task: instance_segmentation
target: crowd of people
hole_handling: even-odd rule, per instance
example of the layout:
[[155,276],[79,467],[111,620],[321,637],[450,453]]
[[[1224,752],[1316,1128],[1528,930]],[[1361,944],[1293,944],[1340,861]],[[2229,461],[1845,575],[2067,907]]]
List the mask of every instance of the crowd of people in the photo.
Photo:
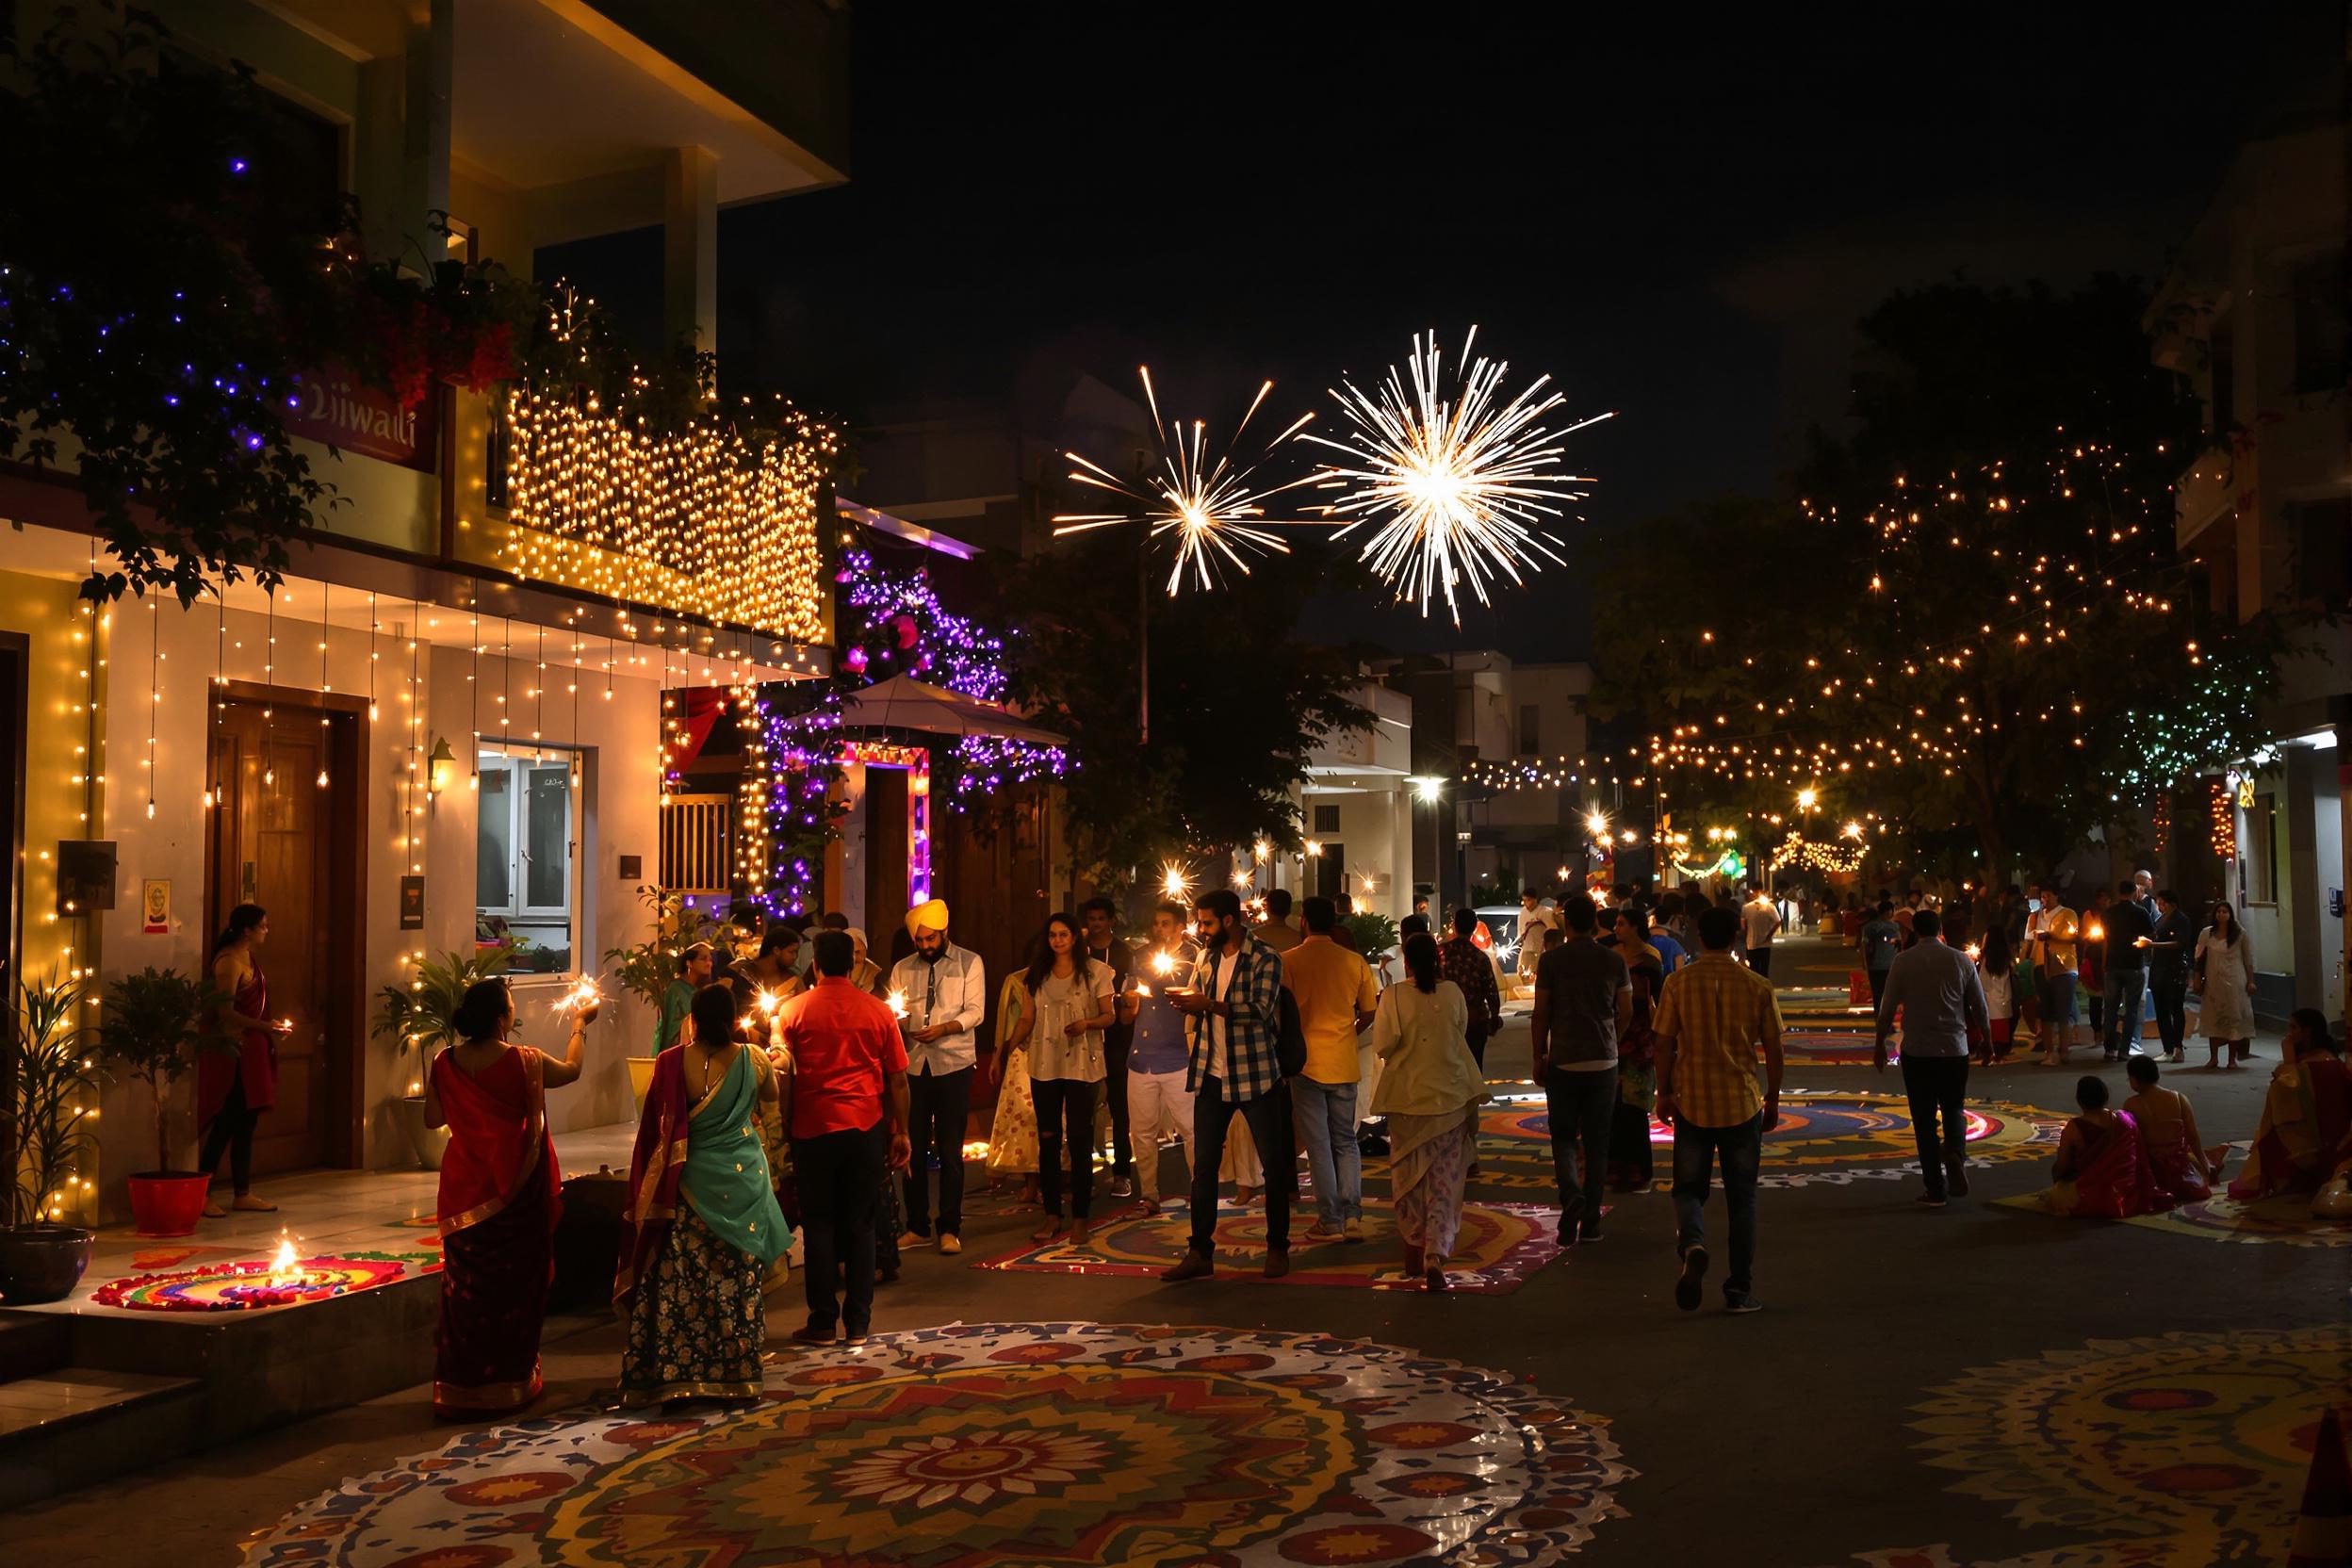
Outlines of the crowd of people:
[[[1264,1200],[1263,1273],[1288,1273],[1302,1153],[1313,1212],[1298,1239],[1309,1246],[1364,1241],[1364,1153],[1386,1154],[1403,1276],[1442,1291],[1476,1162],[1487,1045],[1501,1023],[1508,957],[1529,990],[1532,1059],[1548,1117],[1562,1249],[1601,1243],[1607,1193],[1652,1184],[1652,1117],[1672,1126],[1676,1304],[1696,1310],[1713,1260],[1705,1214],[1714,1184],[1724,1189],[1724,1310],[1756,1311],[1756,1189],[1764,1135],[1778,1123],[1784,1060],[1771,951],[1800,912],[1753,888],[1668,890],[1652,907],[1630,887],[1524,899],[1514,942],[1498,943],[1472,907],[1406,918],[1394,955],[1364,956],[1333,900],[1268,894],[1254,911],[1226,889],[1154,906],[1144,941],[1124,942],[1108,899],[1052,918],[998,992],[985,1070],[978,1037],[992,1009],[986,964],[951,939],[948,906],[931,899],[906,915],[906,953],[886,972],[842,917],[761,933],[752,955],[691,946],[659,1012],[656,1066],[632,1152],[614,1300],[628,1325],[620,1394],[627,1404],[756,1396],[768,1296],[798,1230],[805,1345],[861,1344],[872,1329],[874,1291],[916,1247],[960,1251],[973,1074],[986,1070],[996,1090],[987,1168],[1037,1205],[1035,1244],[1084,1246],[1097,1217],[1098,1150],[1108,1142],[1108,1198],[1146,1216],[1161,1213],[1170,1156],[1184,1160],[1189,1230],[1171,1284],[1216,1275],[1224,1184],[1246,1211]],[[1969,1067],[2036,1043],[2053,1066],[2083,1043],[2081,999],[2107,1061],[2127,1060],[2132,1094],[2117,1106],[2101,1078],[2082,1079],[2046,1200],[2055,1213],[2122,1217],[2211,1195],[2222,1164],[2158,1062],[2181,1060],[2180,990],[2199,990],[2216,1068],[2250,1057],[2250,954],[2226,905],[2196,923],[2144,875],[2076,912],[2048,887],[1980,900],[1880,896],[1874,909],[1821,907],[1819,924],[1861,949],[1882,1070],[1897,1034],[1929,1208],[1968,1193],[1965,1102]],[[580,1076],[584,1008],[560,1058],[517,1043],[507,982],[492,978],[468,991],[428,1076],[428,1121],[452,1133],[440,1185],[445,1272],[436,1407],[453,1416],[518,1409],[534,1398],[560,1181],[544,1095]],[[2245,1200],[2317,1188],[2352,1168],[2352,1077],[2320,1014],[2295,1015],[2249,1160],[2229,1193]],[[222,944],[237,1030],[254,1024],[256,918]],[[2161,1049],[2139,1050],[2143,999],[2154,999]]]

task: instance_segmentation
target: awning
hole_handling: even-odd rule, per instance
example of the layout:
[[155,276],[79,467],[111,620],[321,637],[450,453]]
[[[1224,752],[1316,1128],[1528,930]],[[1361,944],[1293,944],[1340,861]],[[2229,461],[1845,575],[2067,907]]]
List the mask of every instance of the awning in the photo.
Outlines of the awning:
[[901,675],[882,681],[853,694],[845,701],[840,723],[845,727],[877,727],[907,729],[957,737],[985,736],[1060,746],[1069,744],[1067,738],[1024,720],[1004,708]]

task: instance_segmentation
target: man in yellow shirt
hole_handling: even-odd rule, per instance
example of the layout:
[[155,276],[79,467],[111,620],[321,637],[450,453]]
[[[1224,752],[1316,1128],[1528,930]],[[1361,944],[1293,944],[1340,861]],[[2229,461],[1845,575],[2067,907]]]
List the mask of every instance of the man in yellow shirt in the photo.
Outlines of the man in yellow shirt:
[[[1679,1264],[1674,1300],[1685,1312],[1697,1309],[1708,1260],[1702,1221],[1712,1166],[1720,1159],[1728,1216],[1730,1266],[1724,1287],[1726,1311],[1739,1315],[1758,1310],[1752,1277],[1756,1240],[1756,1196],[1762,1134],[1776,1125],[1783,1071],[1782,1022],[1771,982],[1731,957],[1742,917],[1736,909],[1706,909],[1699,918],[1702,956],[1666,978],[1652,1018],[1657,1065],[1657,1114],[1674,1126],[1674,1198],[1677,1218]],[[1757,1046],[1765,1053],[1768,1084],[1760,1092],[1755,1069]]]
[[1307,1052],[1304,1070],[1290,1083],[1298,1138],[1307,1154],[1319,1217],[1303,1236],[1308,1243],[1361,1240],[1362,1199],[1361,1157],[1356,1132],[1359,1065],[1356,1034],[1374,1015],[1379,990],[1365,959],[1333,940],[1337,908],[1331,898],[1309,897],[1300,904],[1305,931],[1298,944],[1281,954],[1284,985],[1297,1003]]

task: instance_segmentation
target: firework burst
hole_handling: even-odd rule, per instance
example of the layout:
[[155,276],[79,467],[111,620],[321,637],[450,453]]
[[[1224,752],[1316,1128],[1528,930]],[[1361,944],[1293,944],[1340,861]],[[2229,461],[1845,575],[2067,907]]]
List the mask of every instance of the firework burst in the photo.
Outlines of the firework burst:
[[[1270,497],[1313,482],[1314,474],[1262,488],[1255,477],[1256,460],[1238,462],[1230,449],[1212,458],[1205,449],[1205,423],[1196,420],[1189,425],[1162,419],[1147,366],[1139,369],[1160,449],[1160,469],[1127,479],[1074,451],[1065,454],[1075,465],[1070,479],[1139,503],[1139,510],[1055,515],[1055,536],[1140,520],[1149,527],[1151,539],[1173,535],[1176,555],[1166,586],[1172,597],[1189,580],[1203,590],[1216,586],[1227,564],[1249,574],[1248,555],[1288,551],[1289,545],[1270,530],[1297,520],[1266,518],[1264,502]],[[1233,433],[1235,447],[1274,385],[1270,379],[1262,385]],[[1296,434],[1315,416],[1310,412],[1266,443],[1268,452]]]
[[1433,595],[1441,595],[1458,625],[1457,583],[1466,583],[1480,604],[1489,603],[1489,582],[1565,561],[1543,531],[1545,519],[1561,517],[1563,505],[1582,499],[1591,479],[1560,468],[1563,437],[1613,416],[1604,413],[1554,431],[1543,421],[1565,401],[1544,375],[1505,402],[1500,392],[1508,363],[1471,357],[1475,326],[1463,344],[1454,383],[1447,387],[1436,335],[1415,335],[1408,382],[1394,366],[1372,395],[1345,381],[1333,391],[1350,426],[1340,437],[1300,436],[1337,452],[1315,476],[1320,486],[1347,491],[1326,513],[1342,525],[1333,537],[1369,527],[1361,556],[1402,601],[1415,600],[1426,616]]

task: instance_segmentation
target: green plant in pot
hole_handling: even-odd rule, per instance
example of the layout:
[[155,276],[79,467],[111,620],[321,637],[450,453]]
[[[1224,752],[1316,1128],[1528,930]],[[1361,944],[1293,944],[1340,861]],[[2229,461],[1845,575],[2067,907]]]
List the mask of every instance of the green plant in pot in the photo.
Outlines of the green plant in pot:
[[381,988],[369,1024],[372,1037],[399,1038],[407,1090],[394,1108],[422,1168],[438,1169],[448,1139],[447,1130],[424,1126],[424,1076],[436,1051],[454,1040],[453,1016],[467,988],[480,981],[506,974],[514,950],[510,940],[495,946],[412,960],[409,983]]
[[[657,1018],[662,1014],[669,986],[678,978],[678,956],[696,942],[715,943],[719,934],[719,923],[705,911],[689,908],[682,895],[642,885],[637,892],[651,920],[649,935],[640,943],[608,950],[604,960],[614,966],[613,979],[621,988],[639,998]],[[632,1053],[628,1059],[633,1096],[640,1106],[651,1084],[654,1063],[648,1037],[645,1054]]]
[[192,1233],[201,1218],[211,1174],[173,1168],[171,1121],[177,1086],[205,1050],[235,1055],[238,1045],[206,1023],[225,999],[207,978],[150,967],[113,981],[107,988],[98,1038],[99,1055],[116,1073],[145,1082],[155,1096],[156,1168],[127,1178],[136,1228],[144,1235],[173,1236]]
[[54,971],[46,981],[21,981],[8,1040],[8,1119],[0,1134],[0,1152],[9,1170],[8,1225],[0,1231],[0,1303],[19,1305],[61,1299],[75,1287],[88,1265],[96,1235],[88,1228],[64,1224],[67,1187],[80,1183],[74,1172],[95,1142],[99,1077],[79,1016],[85,993],[79,972],[61,981]]

